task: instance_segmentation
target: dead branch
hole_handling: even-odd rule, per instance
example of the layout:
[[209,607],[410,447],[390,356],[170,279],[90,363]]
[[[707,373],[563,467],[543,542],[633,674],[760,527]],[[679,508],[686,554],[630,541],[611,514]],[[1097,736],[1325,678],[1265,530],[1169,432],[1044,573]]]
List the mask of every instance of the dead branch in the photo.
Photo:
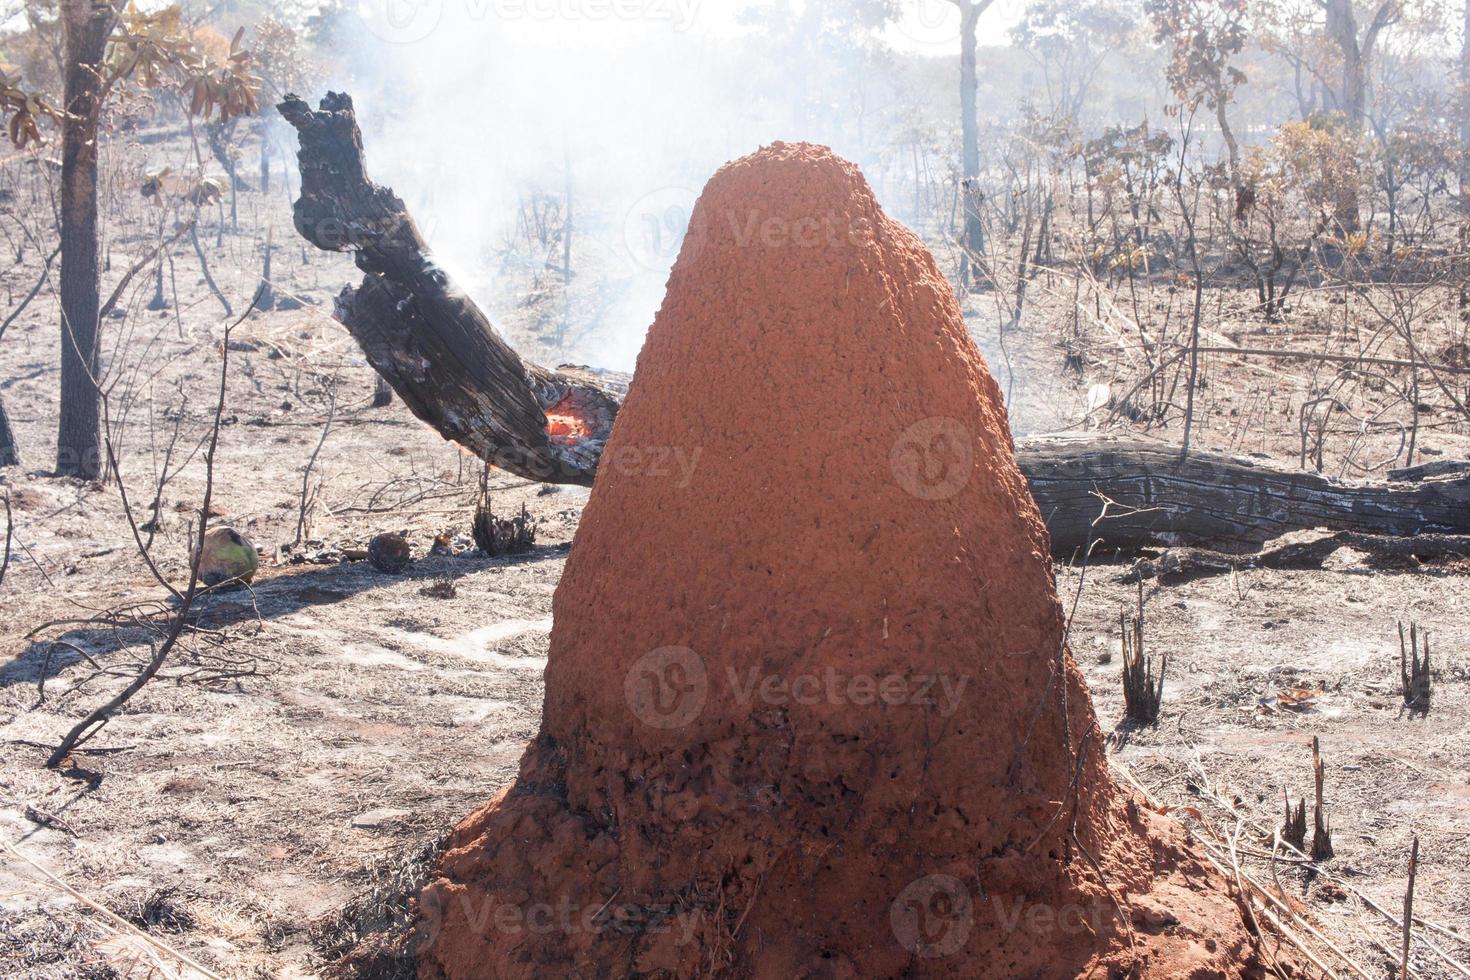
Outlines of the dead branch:
[[[357,289],[346,288],[338,298],[335,314],[358,342],[371,364],[390,384],[413,414],[491,463],[523,477],[547,482],[589,485],[620,401],[605,388],[587,379],[552,371],[522,360],[433,260],[402,200],[366,176],[361,137],[351,99],[346,94],[328,93],[316,112],[294,95],[279,104],[280,114],[298,130],[300,141],[301,196],[295,204],[294,224],[303,237],[322,250],[353,252],[365,278]],[[547,413],[573,418],[584,432],[575,439],[553,434]]]
[[1470,374],[1470,366],[1460,366],[1440,365],[1418,361],[1362,355],[1338,354],[1314,351],[1303,351],[1286,349],[1225,347],[1221,346],[1203,346],[1198,348],[1199,353],[1217,354],[1237,356],[1266,357],[1329,363],[1340,363],[1359,366],[1368,365],[1439,371],[1448,374]]
[[327,417],[323,425],[319,439],[303,471],[296,534],[292,547],[299,547],[307,538],[308,513],[315,501],[315,496],[311,491],[311,477],[321,452],[333,427],[336,415],[337,403],[337,391],[335,381],[328,382],[328,393],[329,401]]
[[49,280],[50,269],[54,261],[61,251],[59,244],[45,260],[41,274],[37,282],[0,324],[0,339],[2,339],[6,331],[19,317],[40,292]]
[[14,526],[14,522],[10,494],[8,489],[0,495],[0,499],[3,503],[5,512],[6,522],[3,551],[0,555],[0,584],[3,584],[10,563]]
[[99,320],[105,319],[118,303],[127,287],[133,279],[144,267],[153,262],[160,252],[176,243],[184,234],[193,232],[195,223],[191,221],[179,227],[171,237],[157,244],[142,258],[130,266],[107,299],[100,308],[98,316]]
[[1345,531],[1308,541],[1282,545],[1253,555],[1236,555],[1198,548],[1172,549],[1155,558],[1138,559],[1121,579],[1126,582],[1155,579],[1172,585],[1200,578],[1252,569],[1300,570],[1321,569],[1328,558],[1345,546],[1364,553],[1381,566],[1395,564],[1414,566],[1426,561],[1470,558],[1470,535],[1426,534],[1402,538]]
[[[197,527],[187,589],[179,599],[172,620],[160,642],[154,644],[149,662],[132,681],[105,703],[92,710],[64,736],[47,760],[48,768],[59,768],[73,750],[97,734],[111,719],[115,713],[145,686],[160,670],[177,644],[188,623],[189,613],[200,591],[199,568],[203,553],[214,486],[214,470],[228,385],[229,334],[240,321],[226,327],[222,344],[219,389],[209,444],[205,456],[205,487]],[[244,316],[249,315],[254,305],[253,301]]]
[[1408,976],[1410,948],[1412,939],[1414,894],[1418,865],[1419,839],[1415,834],[1412,840],[1412,845],[1408,869],[1408,879],[1404,902],[1403,936],[1399,974],[1401,978]]
[[196,207],[196,216],[194,220],[188,223],[187,230],[190,236],[196,255],[200,261],[202,275],[210,291],[221,304],[223,308],[223,316],[228,317],[233,315],[232,305],[217,285],[211,273],[206,255],[198,237],[197,223],[198,217],[198,210]]

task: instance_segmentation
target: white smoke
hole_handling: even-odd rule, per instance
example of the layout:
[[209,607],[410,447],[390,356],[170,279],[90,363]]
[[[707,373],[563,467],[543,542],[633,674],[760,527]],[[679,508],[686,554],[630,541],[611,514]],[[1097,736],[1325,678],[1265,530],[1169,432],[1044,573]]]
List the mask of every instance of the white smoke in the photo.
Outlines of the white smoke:
[[[719,165],[776,139],[821,141],[863,166],[881,197],[891,196],[902,212],[912,188],[885,177],[890,168],[902,173],[904,156],[893,153],[891,131],[913,113],[895,103],[887,71],[864,71],[873,49],[797,36],[756,35],[739,11],[762,6],[749,0],[360,0],[361,27],[349,77],[334,83],[353,92],[363,126],[371,175],[403,196],[443,265],[500,326],[514,322],[526,285],[510,290],[505,248],[522,204],[537,193],[559,200],[571,189],[575,305],[557,357],[629,369],[661,298],[696,193]],[[765,12],[798,19],[803,6],[796,0],[763,0]]]

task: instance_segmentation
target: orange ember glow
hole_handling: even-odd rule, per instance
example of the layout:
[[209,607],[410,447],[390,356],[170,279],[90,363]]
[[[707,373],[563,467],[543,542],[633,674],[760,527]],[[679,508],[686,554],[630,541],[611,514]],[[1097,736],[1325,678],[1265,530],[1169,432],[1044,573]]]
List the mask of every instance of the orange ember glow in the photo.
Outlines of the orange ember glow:
[[564,445],[573,445],[591,435],[591,429],[577,413],[575,394],[568,392],[557,403],[545,409],[547,421],[546,431],[551,441]]
[[548,413],[547,418],[547,432],[552,439],[563,442],[573,442],[585,438],[589,435],[589,430],[583,421],[574,416]]

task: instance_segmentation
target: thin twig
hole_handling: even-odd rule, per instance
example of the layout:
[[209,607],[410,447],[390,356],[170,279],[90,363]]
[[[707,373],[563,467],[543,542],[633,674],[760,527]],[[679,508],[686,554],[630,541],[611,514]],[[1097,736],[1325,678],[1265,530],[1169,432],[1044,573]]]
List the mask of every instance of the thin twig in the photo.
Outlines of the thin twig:
[[1406,977],[1408,972],[1410,949],[1412,937],[1414,893],[1418,866],[1419,838],[1413,835],[1408,871],[1408,879],[1404,902],[1403,934],[1399,976]]
[[60,252],[60,244],[45,261],[41,275],[36,284],[6,318],[0,325],[0,338],[3,338],[6,331],[34,299],[49,280],[50,267]]
[[116,710],[126,703],[157,674],[178,642],[187,624],[188,614],[199,592],[199,568],[203,554],[214,485],[214,468],[228,387],[229,339],[231,332],[255,308],[253,300],[240,320],[225,329],[221,352],[219,391],[209,445],[205,458],[205,488],[199,518],[187,589],[181,598],[172,622],[161,643],[156,645],[148,664],[132,681],[110,700],[92,711],[68,732],[48,759],[47,767],[58,768],[77,745],[91,738],[109,721]]
[[221,976],[134,926],[105,906],[83,894],[53,873],[16,848],[10,841],[5,840],[5,847],[11,854],[23,861],[84,905],[103,915],[116,930],[125,932],[210,980],[224,980]]
[[108,298],[99,309],[98,320],[105,319],[120,300],[123,293],[134,277],[146,266],[151,263],[162,250],[172,245],[185,234],[193,230],[194,222],[190,221],[181,227],[168,239],[159,243],[142,258],[129,268]]
[[0,496],[0,501],[3,501],[6,519],[3,553],[0,557],[0,584],[3,584],[11,558],[11,550],[14,528],[14,521],[9,490],[7,489]]
[[313,500],[313,496],[310,491],[311,476],[319,456],[332,429],[335,420],[337,404],[337,390],[334,382],[329,385],[329,400],[328,413],[319,440],[303,470],[297,529],[293,547],[301,546],[306,538],[308,509]]

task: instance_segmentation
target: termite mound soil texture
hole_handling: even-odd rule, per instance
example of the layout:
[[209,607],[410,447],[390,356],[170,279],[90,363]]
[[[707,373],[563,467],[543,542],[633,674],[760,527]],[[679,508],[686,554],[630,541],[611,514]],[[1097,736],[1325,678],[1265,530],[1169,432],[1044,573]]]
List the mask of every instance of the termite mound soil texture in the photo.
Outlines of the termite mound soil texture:
[[1015,464],[1001,395],[967,332],[953,294],[918,238],[884,215],[857,169],[821,147],[779,143],[722,167],[703,191],[603,459],[555,600],[542,731],[525,754],[516,783],[458,826],[419,905],[421,976],[698,976],[1242,977],[1259,973],[1250,936],[1224,880],[1196,858],[1178,827],[1140,807],[1111,781],[1087,691],[1067,653],[1044,526]]

